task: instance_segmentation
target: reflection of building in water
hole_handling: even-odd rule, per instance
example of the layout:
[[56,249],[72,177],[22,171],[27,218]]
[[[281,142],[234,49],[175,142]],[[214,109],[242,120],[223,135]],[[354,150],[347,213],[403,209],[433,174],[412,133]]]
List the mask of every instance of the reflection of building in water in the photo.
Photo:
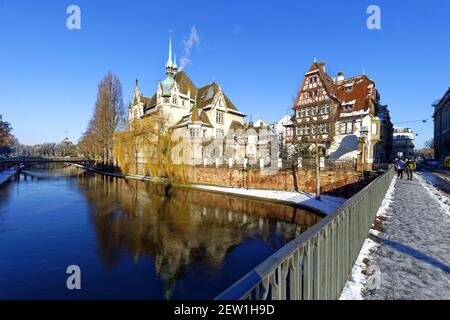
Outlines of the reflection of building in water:
[[204,264],[212,271],[220,267],[229,252],[246,240],[257,237],[267,242],[275,249],[280,247],[320,219],[315,215],[302,210],[273,204],[209,193],[175,188],[171,190],[169,197],[164,197],[166,186],[134,181],[130,181],[100,176],[79,179],[82,190],[86,190],[86,197],[94,211],[91,216],[98,239],[100,255],[108,268],[112,268],[120,260],[120,253],[125,250],[130,252],[136,262],[144,255],[154,259],[156,272],[164,282],[166,298],[170,296],[177,278],[183,275],[189,266],[195,262]]

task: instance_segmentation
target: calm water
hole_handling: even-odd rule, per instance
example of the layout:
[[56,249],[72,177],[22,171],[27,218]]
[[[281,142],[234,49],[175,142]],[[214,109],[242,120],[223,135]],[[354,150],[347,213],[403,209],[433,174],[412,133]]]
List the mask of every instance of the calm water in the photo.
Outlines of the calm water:
[[[164,186],[95,175],[74,167],[61,165],[48,168],[35,168],[17,176],[15,180],[0,187],[0,299],[188,299],[213,298],[290,240],[318,221],[318,217],[309,212],[288,207],[204,192],[173,189],[167,193]],[[78,265],[81,269],[81,290],[68,290],[66,268],[70,265]]]

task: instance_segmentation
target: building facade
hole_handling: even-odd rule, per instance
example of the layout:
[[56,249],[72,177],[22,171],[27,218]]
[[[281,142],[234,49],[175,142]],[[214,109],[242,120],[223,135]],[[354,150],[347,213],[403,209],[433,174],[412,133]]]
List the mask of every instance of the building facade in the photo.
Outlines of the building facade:
[[[207,156],[207,146],[217,139],[224,139],[231,129],[236,130],[244,128],[244,119],[246,115],[238,110],[217,83],[213,82],[201,87],[197,87],[185,72],[177,68],[176,59],[172,60],[171,40],[169,40],[169,56],[166,65],[166,76],[164,80],[158,82],[156,91],[152,97],[146,97],[140,91],[137,79],[132,102],[129,108],[129,122],[143,118],[161,109],[175,138],[182,138],[188,141],[184,145],[189,147],[182,161],[194,164],[202,162]],[[199,141],[199,146],[194,142]]]
[[380,104],[380,96],[375,86],[375,82],[365,75],[361,75],[345,79],[342,72],[338,73],[337,77],[333,78],[326,73],[324,62],[314,62],[305,75],[293,107],[294,113],[294,143],[308,143],[317,142],[324,148],[326,157],[337,160],[355,160],[361,163],[369,163],[390,162],[392,155],[392,125],[387,107]]
[[450,87],[444,95],[438,102],[434,104],[434,112],[433,116],[434,120],[434,143],[435,157],[438,161],[438,163],[442,166],[444,161],[446,157],[450,156]]
[[394,128],[393,140],[394,146],[394,157],[401,157],[414,160],[415,156],[414,133],[411,128]]

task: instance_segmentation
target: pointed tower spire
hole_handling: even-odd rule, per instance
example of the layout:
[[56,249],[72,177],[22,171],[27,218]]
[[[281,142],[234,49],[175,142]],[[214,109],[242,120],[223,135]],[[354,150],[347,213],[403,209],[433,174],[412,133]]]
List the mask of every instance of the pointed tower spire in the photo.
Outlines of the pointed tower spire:
[[169,37],[169,49],[168,60],[166,66],[167,67],[172,67],[173,63],[172,65],[172,50],[171,35]]

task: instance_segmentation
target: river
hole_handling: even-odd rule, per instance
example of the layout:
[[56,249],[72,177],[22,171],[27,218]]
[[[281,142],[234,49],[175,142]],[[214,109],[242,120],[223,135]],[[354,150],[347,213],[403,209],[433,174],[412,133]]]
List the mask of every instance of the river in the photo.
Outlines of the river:
[[[13,180],[0,186],[0,299],[212,299],[289,241],[319,221],[319,217],[310,212],[281,205],[199,191],[175,188],[168,189],[163,185],[97,175],[73,166],[60,164],[35,167],[15,176]],[[66,285],[69,265],[77,265],[81,271],[81,289],[69,290]]]

